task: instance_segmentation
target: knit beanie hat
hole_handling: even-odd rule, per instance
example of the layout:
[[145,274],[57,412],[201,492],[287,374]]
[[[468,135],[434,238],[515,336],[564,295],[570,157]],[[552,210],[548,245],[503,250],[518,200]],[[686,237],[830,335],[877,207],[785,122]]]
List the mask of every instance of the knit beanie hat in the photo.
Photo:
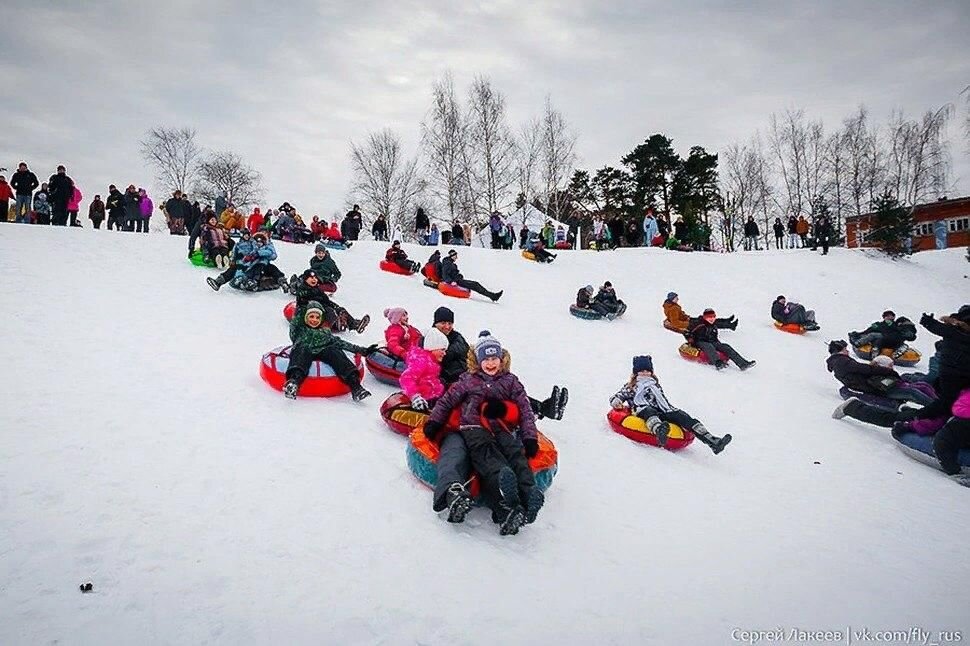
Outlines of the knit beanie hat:
[[669,292],[667,295],[666,300],[671,302],[676,298],[678,297],[678,294],[674,292]]
[[445,335],[435,327],[432,327],[424,333],[424,338],[423,345],[424,349],[429,351],[434,350],[444,350],[448,348],[449,342]]
[[317,277],[315,270],[311,269],[306,269],[301,275],[301,280],[304,281],[310,277]]
[[404,308],[396,307],[388,308],[383,311],[383,314],[393,326],[400,323],[403,318],[407,313]]
[[310,301],[307,306],[305,317],[312,312],[317,312],[321,316],[323,316],[323,306],[319,302],[315,301]]
[[591,285],[586,285],[583,289],[586,293],[592,294],[594,291],[594,287]]
[[448,256],[451,257],[457,257],[458,254],[456,250],[455,249],[451,249],[448,253]]
[[959,309],[955,314],[953,318],[955,318],[960,321],[970,323],[970,305],[962,305]]
[[314,253],[324,252],[328,252],[328,248],[323,244],[322,243],[318,243],[315,247]]
[[453,311],[446,307],[442,306],[436,309],[434,313],[433,323],[437,324],[443,322],[454,323],[454,315]]
[[847,342],[843,340],[839,339],[830,341],[828,345],[828,350],[830,354],[834,354],[839,353],[848,346]]
[[895,313],[891,310],[887,310],[883,312],[882,317],[884,319],[888,317],[895,318]]
[[888,368],[893,367],[894,363],[891,357],[884,355],[879,354],[870,361],[875,365]]
[[653,372],[653,368],[652,357],[648,355],[641,355],[633,358],[633,372],[636,373],[642,371],[648,371]]
[[706,317],[711,316],[715,316],[716,318],[716,313],[714,309],[710,308],[706,308],[703,312],[702,316],[706,318]]
[[501,358],[503,350],[499,341],[492,336],[488,330],[484,330],[479,333],[479,338],[475,345],[475,353],[478,364],[482,363],[485,359],[493,357],[497,358]]

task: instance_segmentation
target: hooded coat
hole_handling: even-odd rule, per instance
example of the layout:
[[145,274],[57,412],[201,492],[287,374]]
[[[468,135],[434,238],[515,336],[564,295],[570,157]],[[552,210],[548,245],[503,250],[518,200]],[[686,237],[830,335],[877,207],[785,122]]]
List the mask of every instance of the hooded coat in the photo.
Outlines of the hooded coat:
[[335,348],[357,354],[362,354],[366,353],[366,348],[350,343],[333,334],[327,327],[322,325],[317,328],[312,328],[305,323],[306,305],[297,310],[290,323],[289,334],[291,341],[295,344],[301,344],[314,354],[318,354],[329,348]]
[[406,368],[399,379],[402,390],[410,398],[419,395],[426,400],[436,399],[444,393],[444,387],[441,381],[441,365],[434,358],[431,352],[415,345],[408,352],[406,356]]
[[422,336],[421,332],[415,327],[408,325],[406,326],[399,323],[388,326],[384,333],[387,347],[390,352],[397,357],[404,358],[408,355],[411,349],[419,346]]
[[827,370],[833,373],[836,379],[849,388],[855,390],[863,392],[874,392],[868,380],[873,377],[891,377],[898,380],[899,376],[892,368],[884,367],[877,365],[858,361],[843,353],[836,353],[830,355],[826,361]]

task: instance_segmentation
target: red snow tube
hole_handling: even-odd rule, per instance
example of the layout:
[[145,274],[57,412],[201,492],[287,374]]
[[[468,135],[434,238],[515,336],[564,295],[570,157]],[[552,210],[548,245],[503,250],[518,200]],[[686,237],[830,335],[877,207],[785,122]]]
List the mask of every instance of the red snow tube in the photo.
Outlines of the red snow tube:
[[319,282],[319,287],[327,294],[334,294],[337,290],[337,284],[330,282]]
[[783,323],[774,319],[774,325],[776,329],[793,334],[804,334],[806,331],[804,327],[800,324],[794,323]]
[[382,404],[380,409],[381,417],[393,432],[403,435],[408,435],[418,427],[423,425],[427,418],[429,413],[415,410],[411,407],[410,399],[402,392],[396,392],[386,399]]
[[383,259],[379,264],[380,269],[387,272],[402,275],[412,275],[416,272],[406,270],[397,264]]
[[[298,394],[304,397],[331,397],[350,393],[350,388],[337,377],[330,365],[316,359],[311,364],[308,375],[301,385]],[[281,391],[286,380],[285,373],[289,364],[289,353],[292,346],[281,346],[263,355],[260,366],[260,375],[265,382],[276,390]],[[354,362],[357,367],[360,378],[363,379],[364,373],[363,363],[359,355],[353,355]]]
[[445,295],[457,298],[469,298],[471,291],[465,288],[447,283],[440,282],[437,286],[438,291]]
[[427,279],[432,281],[436,283],[440,281],[440,277],[437,272],[435,267],[432,263],[428,263],[422,268],[421,272]]
[[[614,431],[634,441],[659,447],[657,437],[647,428],[645,420],[631,414],[629,410],[620,410],[612,409],[607,415],[607,420]],[[685,430],[679,426],[671,423],[665,449],[672,451],[677,451],[691,444],[694,438],[693,433]]]
[[[685,343],[680,346],[679,351],[682,357],[688,360],[706,364],[710,363],[705,353],[687,343]],[[729,362],[729,357],[724,353],[718,350],[718,355],[721,360],[725,362]]]
[[378,352],[365,358],[365,363],[368,369],[374,377],[383,383],[400,387],[399,380],[406,365],[403,360],[391,355],[386,348],[381,348]]
[[296,312],[297,306],[296,301],[291,301],[284,306],[283,311],[284,316],[287,321],[291,321]]

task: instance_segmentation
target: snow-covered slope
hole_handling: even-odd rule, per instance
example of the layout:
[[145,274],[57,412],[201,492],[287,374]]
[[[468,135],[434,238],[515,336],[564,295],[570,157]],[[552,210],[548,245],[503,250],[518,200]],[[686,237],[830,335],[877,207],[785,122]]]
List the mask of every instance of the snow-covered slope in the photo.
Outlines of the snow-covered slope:
[[[374,397],[359,405],[348,399],[288,401],[260,381],[260,354],[287,340],[282,293],[212,292],[185,258],[185,238],[0,225],[0,342],[4,348],[0,443],[0,644],[48,643],[728,644],[739,629],[967,629],[966,587],[970,574],[968,491],[900,453],[884,430],[831,420],[837,384],[825,370],[825,341],[873,321],[886,306],[915,319],[922,311],[945,313],[970,300],[963,251],[925,253],[899,263],[838,249],[825,258],[803,251],[721,255],[635,250],[563,253],[551,267],[528,263],[514,253],[462,249],[460,263],[465,275],[507,292],[499,303],[449,299],[411,279],[377,271],[383,248],[367,243],[334,254],[345,276],[336,299],[355,313],[369,312],[376,321],[359,340],[381,341],[383,308],[403,304],[418,327],[428,327],[435,307],[448,304],[466,338],[488,328],[512,351],[514,369],[534,395],[545,397],[554,383],[568,385],[572,395],[564,421],[540,423],[560,450],[560,470],[538,522],[503,539],[482,510],[455,527],[432,514],[430,492],[409,475],[403,438],[388,431],[378,416],[379,403],[393,390],[365,377]],[[630,442],[606,427],[607,398],[629,377],[631,355],[650,352],[670,399],[735,441],[718,457],[698,443],[677,454]],[[708,306],[740,316],[740,329],[722,336],[759,365],[749,372],[717,372],[678,357],[679,337],[661,328],[661,301],[673,289],[690,313]],[[565,309],[581,285],[612,279],[630,311],[615,323],[577,321]],[[823,330],[814,336],[796,337],[772,329],[768,306],[779,292],[816,309]],[[312,249],[281,244],[279,264],[288,274],[303,269]],[[922,331],[915,347],[931,354],[934,338]],[[82,596],[76,586],[89,579],[96,592]],[[427,249],[407,248],[422,262]]]

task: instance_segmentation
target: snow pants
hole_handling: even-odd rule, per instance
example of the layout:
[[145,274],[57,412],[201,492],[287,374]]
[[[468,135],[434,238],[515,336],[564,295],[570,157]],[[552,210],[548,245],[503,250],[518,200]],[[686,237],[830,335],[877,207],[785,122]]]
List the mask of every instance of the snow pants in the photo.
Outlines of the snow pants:
[[933,442],[934,451],[943,471],[949,475],[960,473],[961,467],[958,461],[958,454],[961,449],[970,449],[970,419],[953,417],[935,434]]
[[328,347],[319,352],[315,353],[306,348],[304,344],[296,343],[291,348],[289,366],[285,374],[287,380],[293,380],[300,384],[306,379],[311,363],[315,360],[319,360],[331,366],[339,379],[353,389],[360,386],[360,378],[355,365],[346,355],[343,351],[335,346]]
[[882,408],[876,407],[857,400],[847,404],[843,410],[845,415],[854,419],[874,425],[886,428],[891,428],[897,419],[897,411],[888,411]]
[[636,416],[646,421],[653,417],[657,417],[664,421],[675,424],[686,430],[690,430],[700,423],[699,421],[680,409],[663,412],[651,407],[644,407],[636,412]]
[[530,251],[532,252],[538,262],[551,262],[553,259],[553,254],[552,254],[544,249],[539,249],[537,248]]
[[493,293],[476,281],[464,279],[458,279],[455,284],[477,293],[490,298],[491,298]]
[[494,432],[480,426],[464,426],[459,432],[466,444],[471,465],[478,474],[480,479],[482,495],[487,505],[494,511],[500,514],[506,509],[499,486],[499,473],[505,467],[510,467],[515,474],[518,485],[520,500],[527,500],[532,489],[536,486],[533,474],[527,460],[522,443],[513,433],[502,430]]
[[732,361],[739,366],[748,362],[728,344],[719,342],[715,343],[705,342],[698,342],[695,346],[705,354],[712,365],[717,363],[719,359],[718,351],[723,352]]
[[455,483],[463,484],[468,481],[471,475],[471,464],[468,449],[461,433],[450,432],[444,434],[439,449],[439,455],[437,463],[437,478],[433,496],[433,510],[440,513],[447,505],[447,492],[449,487]]
[[921,383],[908,383],[901,381],[898,384],[885,393],[879,393],[890,399],[913,402],[925,406],[933,403],[937,398],[931,386]]
[[394,260],[393,263],[406,271],[413,272],[417,272],[420,268],[419,264],[409,260]]
[[816,323],[814,310],[806,310],[804,306],[797,304],[790,311],[786,317],[785,323],[805,324],[806,323]]
[[904,341],[897,339],[892,339],[886,338],[881,332],[871,332],[861,336],[854,342],[857,347],[870,343],[875,353],[882,349],[888,349],[897,350],[902,348],[906,345]]

